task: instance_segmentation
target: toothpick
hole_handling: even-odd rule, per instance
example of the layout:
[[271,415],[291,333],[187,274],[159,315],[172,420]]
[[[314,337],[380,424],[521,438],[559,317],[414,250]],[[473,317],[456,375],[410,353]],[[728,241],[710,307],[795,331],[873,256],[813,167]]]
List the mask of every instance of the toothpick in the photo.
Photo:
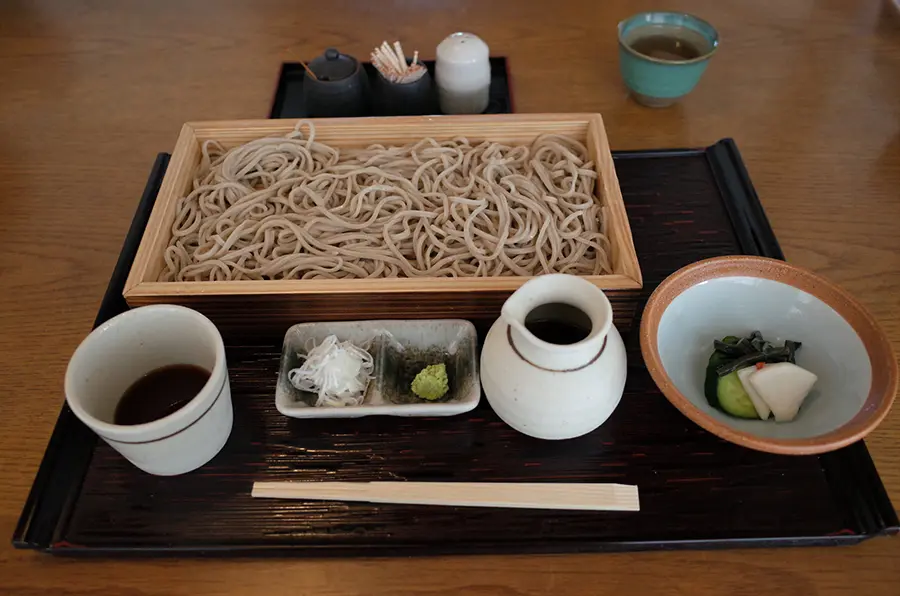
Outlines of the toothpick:
[[370,55],[372,65],[388,80],[394,83],[403,84],[415,82],[424,76],[427,70],[423,64],[418,60],[418,50],[414,52],[412,63],[407,64],[405,55],[399,41],[394,42],[393,47],[384,40],[381,45],[375,48]]
[[406,71],[407,65],[405,56],[403,52],[402,47],[399,41],[395,41],[393,45],[401,68],[401,73]]
[[305,62],[301,61],[300,62],[300,63],[308,74],[315,80],[318,80],[318,78],[314,72],[309,68]]
[[385,58],[391,66],[399,71],[401,68],[399,64],[397,64],[393,51],[386,41],[384,41],[381,47],[385,56]]

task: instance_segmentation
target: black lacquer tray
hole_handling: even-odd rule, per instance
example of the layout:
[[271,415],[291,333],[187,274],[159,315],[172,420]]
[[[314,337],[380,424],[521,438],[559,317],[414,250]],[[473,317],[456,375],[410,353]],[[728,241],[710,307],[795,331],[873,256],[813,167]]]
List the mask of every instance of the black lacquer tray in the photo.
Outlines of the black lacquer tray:
[[[540,441],[517,433],[501,422],[484,399],[474,412],[450,418],[367,418],[352,420],[296,420],[282,417],[274,407],[274,387],[281,337],[225,337],[235,411],[234,430],[223,452],[200,470],[175,478],[153,477],[138,471],[103,443],[64,406],[12,541],[17,546],[68,555],[298,554],[324,556],[375,556],[465,553],[562,552],[846,544],[897,531],[900,524],[863,441],[824,456],[789,457],[750,451],[720,440],[681,415],[658,391],[641,361],[636,322],[623,331],[629,350],[628,384],[622,402],[608,422],[588,436],[561,442]],[[704,258],[736,253],[783,257],[733,141],[726,139],[707,148],[613,153],[646,287],[637,294],[638,311],[657,284],[678,268]],[[254,480],[325,480],[620,482],[639,485],[642,509],[639,513],[599,513],[262,500],[250,499],[250,487]],[[99,323],[128,308],[120,295],[169,159],[164,153],[156,161],[97,318]],[[291,93],[283,80],[274,107],[289,105]]]

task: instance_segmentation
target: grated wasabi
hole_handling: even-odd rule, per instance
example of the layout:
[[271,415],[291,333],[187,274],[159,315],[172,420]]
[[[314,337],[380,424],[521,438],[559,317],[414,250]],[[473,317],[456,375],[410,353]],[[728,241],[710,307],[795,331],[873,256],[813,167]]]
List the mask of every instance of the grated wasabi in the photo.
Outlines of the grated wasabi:
[[411,390],[416,396],[429,401],[434,401],[442,398],[448,393],[449,389],[448,377],[445,364],[441,363],[440,364],[430,365],[426,367],[416,375],[411,385]]

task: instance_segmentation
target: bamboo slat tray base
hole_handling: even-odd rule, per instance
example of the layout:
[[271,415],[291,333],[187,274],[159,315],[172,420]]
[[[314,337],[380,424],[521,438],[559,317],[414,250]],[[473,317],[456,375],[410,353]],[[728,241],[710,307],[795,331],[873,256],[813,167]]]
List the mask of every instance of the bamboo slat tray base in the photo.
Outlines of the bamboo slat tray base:
[[[275,411],[274,394],[281,336],[225,335],[235,410],[235,426],[226,447],[210,464],[188,475],[168,478],[148,476],[129,465],[64,408],[14,537],[15,545],[66,555],[201,554],[403,555],[453,553],[544,552],[847,544],[897,530],[897,518],[863,442],[825,456],[791,457],[754,452],[719,440],[681,415],[656,389],[641,360],[634,326],[618,321],[629,347],[629,374],[625,397],[607,424],[585,437],[556,443],[524,437],[501,422],[485,402],[468,414],[448,418],[414,419],[375,417],[356,420],[294,420]],[[782,257],[732,141],[725,140],[707,149],[620,153],[614,159],[646,281],[636,298],[644,301],[661,280],[681,266],[706,257],[742,253]],[[642,511],[599,513],[252,499],[252,481],[327,480],[349,481],[608,482],[639,485]],[[120,294],[167,162],[163,154],[154,169],[98,317],[98,323],[126,308]],[[497,313],[475,322],[483,333]]]

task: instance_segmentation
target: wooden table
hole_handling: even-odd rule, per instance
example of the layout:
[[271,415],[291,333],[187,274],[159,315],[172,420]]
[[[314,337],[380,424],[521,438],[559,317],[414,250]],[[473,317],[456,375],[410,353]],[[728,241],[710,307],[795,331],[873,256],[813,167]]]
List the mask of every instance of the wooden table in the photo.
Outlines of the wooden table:
[[[510,57],[518,111],[600,111],[615,149],[705,145],[727,135],[736,138],[771,222],[790,260],[825,274],[848,288],[870,307],[900,350],[900,20],[878,0],[686,0],[672,4],[718,25],[723,45],[697,90],[679,106],[655,112],[628,100],[618,73],[615,25],[621,18],[659,4],[642,0],[529,2],[525,1],[427,0],[302,2],[278,1],[35,2],[8,0],[0,6],[0,285],[0,387],[0,538],[10,537],[62,402],[62,378],[68,356],[89,329],[155,154],[171,150],[183,121],[266,117],[281,62],[312,57],[329,45],[361,57],[383,39],[397,39],[428,56],[444,34],[470,28],[488,40],[494,54]],[[900,539],[882,538],[849,548],[522,557],[477,557],[327,561],[281,560],[71,561],[3,547],[0,553],[0,593],[21,595],[65,593],[191,595],[200,593],[335,594],[619,594],[653,590],[657,594],[817,594],[821,593],[898,594]],[[900,501],[900,412],[895,411],[867,441],[893,500]]]

